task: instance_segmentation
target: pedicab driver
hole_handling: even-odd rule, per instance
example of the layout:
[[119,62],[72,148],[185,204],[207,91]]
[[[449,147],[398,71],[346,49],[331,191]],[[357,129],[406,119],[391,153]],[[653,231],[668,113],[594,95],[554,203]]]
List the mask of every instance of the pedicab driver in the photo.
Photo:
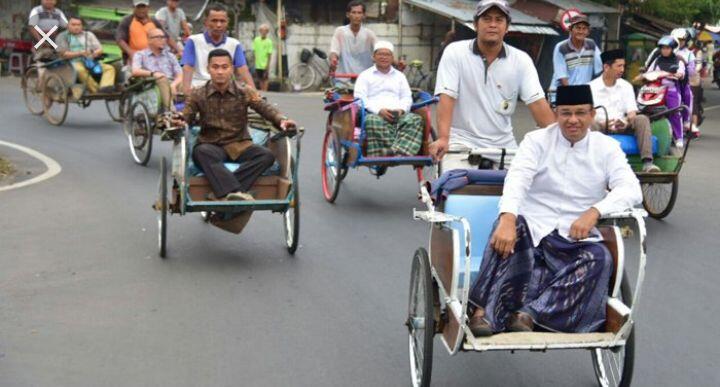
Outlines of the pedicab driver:
[[[192,153],[193,160],[203,171],[211,186],[214,196],[209,199],[216,200],[255,200],[248,192],[259,176],[274,163],[275,157],[266,147],[254,145],[247,127],[249,106],[281,130],[288,130],[295,127],[295,123],[285,117],[269,103],[265,101],[255,89],[232,79],[234,69],[232,55],[224,49],[214,49],[208,55],[207,64],[210,79],[204,86],[193,89],[183,112],[183,121],[175,121],[174,125],[180,125],[184,122],[193,123],[198,112],[201,130]],[[229,161],[241,163],[240,168],[234,172],[227,170],[223,163]]]
[[559,332],[592,332],[601,328],[605,320],[607,294],[614,263],[595,226],[602,215],[631,208],[642,201],[641,188],[617,141],[599,132],[589,130],[595,116],[590,85],[558,86],[556,115],[558,123],[526,134],[507,174],[500,204],[500,214],[483,258],[479,274],[471,289],[470,300],[473,310],[469,326],[475,336],[484,336],[507,331],[532,331],[535,326]]
[[446,155],[448,149],[461,150],[469,148],[517,148],[511,120],[519,98],[528,106],[536,123],[543,128],[554,122],[554,117],[547,101],[532,60],[526,53],[502,42],[510,24],[510,9],[505,0],[485,0],[478,3],[474,19],[477,35],[475,39],[458,41],[446,47],[438,69],[435,93],[441,98],[437,109],[438,119],[438,139],[430,145],[430,152],[437,161],[442,160],[444,171],[459,168],[472,168],[467,161],[468,155]]

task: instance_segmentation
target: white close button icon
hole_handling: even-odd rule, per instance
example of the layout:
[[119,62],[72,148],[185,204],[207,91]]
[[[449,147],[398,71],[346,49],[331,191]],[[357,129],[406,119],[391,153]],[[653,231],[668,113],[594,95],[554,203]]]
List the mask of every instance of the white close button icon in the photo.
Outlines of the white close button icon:
[[40,28],[36,25],[35,24],[34,28],[42,37],[40,41],[39,41],[34,45],[35,49],[39,49],[38,48],[43,42],[47,41],[53,48],[53,49],[57,49],[57,45],[50,37],[58,28],[58,26],[53,26],[48,33],[46,33]]

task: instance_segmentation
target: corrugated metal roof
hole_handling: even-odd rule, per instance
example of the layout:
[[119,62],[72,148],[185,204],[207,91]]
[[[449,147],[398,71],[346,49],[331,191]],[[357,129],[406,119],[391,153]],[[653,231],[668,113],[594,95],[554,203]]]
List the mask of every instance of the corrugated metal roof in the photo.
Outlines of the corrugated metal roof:
[[[509,30],[509,31],[514,32],[518,32],[527,34],[546,35],[552,35],[556,36],[560,35],[556,30],[548,26],[525,25],[511,24]],[[464,22],[463,24],[470,29],[475,30],[474,24],[471,22]]]
[[571,0],[541,0],[563,9],[577,8],[584,13],[611,13],[618,14],[619,12],[617,9],[600,4],[595,3],[587,1]]
[[[435,13],[464,22],[472,21],[477,1],[459,0],[405,0],[404,2]],[[511,18],[513,24],[530,25],[538,25],[545,26],[549,24],[541,20],[511,8]]]

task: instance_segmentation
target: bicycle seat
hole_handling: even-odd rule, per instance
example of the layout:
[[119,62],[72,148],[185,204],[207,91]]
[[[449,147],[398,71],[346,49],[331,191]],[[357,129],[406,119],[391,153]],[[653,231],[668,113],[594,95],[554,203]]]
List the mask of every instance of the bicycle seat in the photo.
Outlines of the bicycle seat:
[[317,48],[313,48],[313,53],[319,57],[324,60],[327,59],[327,55],[326,52]]

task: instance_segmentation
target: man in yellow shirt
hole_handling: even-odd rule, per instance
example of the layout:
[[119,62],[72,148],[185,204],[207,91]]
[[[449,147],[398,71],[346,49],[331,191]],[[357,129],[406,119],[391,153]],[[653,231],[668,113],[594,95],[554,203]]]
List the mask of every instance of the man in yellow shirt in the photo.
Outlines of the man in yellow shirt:
[[256,37],[253,42],[253,49],[255,60],[255,69],[259,84],[261,90],[266,91],[268,90],[269,79],[268,67],[273,50],[273,41],[268,37],[269,27],[267,24],[262,24],[259,28],[260,35]]

